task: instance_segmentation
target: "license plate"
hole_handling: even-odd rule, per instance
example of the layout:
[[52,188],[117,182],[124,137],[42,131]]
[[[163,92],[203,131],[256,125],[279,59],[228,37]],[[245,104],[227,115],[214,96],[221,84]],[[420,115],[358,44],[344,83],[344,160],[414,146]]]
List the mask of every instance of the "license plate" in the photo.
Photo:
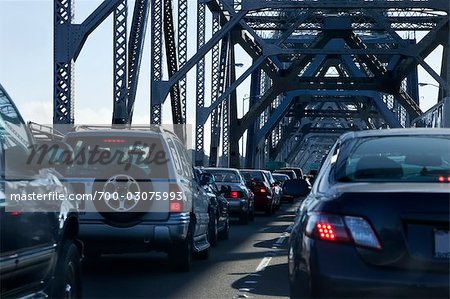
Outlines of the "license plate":
[[450,257],[450,235],[449,231],[439,230],[435,230],[435,247],[434,245],[435,251],[435,258],[440,258],[449,259]]

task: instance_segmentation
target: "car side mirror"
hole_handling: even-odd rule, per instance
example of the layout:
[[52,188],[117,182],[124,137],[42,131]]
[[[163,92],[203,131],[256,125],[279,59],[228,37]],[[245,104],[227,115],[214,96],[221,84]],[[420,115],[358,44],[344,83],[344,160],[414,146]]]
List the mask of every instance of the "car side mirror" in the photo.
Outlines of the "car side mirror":
[[283,193],[294,197],[304,197],[308,195],[311,189],[311,185],[306,180],[300,179],[292,179],[290,180],[286,180],[283,185]]

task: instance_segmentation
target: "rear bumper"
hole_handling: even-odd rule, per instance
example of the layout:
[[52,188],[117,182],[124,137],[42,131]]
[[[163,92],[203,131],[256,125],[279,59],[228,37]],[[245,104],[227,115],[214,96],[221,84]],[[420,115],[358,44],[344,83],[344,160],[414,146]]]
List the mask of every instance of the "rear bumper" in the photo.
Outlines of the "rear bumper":
[[248,202],[247,200],[243,198],[239,199],[231,199],[227,198],[229,204],[229,208],[228,212],[230,216],[238,216],[242,214],[247,212],[248,208]]
[[189,213],[177,213],[170,216],[168,220],[164,221],[143,221],[136,225],[131,227],[115,227],[98,220],[84,220],[80,221],[79,236],[86,248],[86,251],[101,253],[115,253],[138,252],[153,250],[167,251],[173,246],[182,241],[186,238],[189,226],[190,218]]
[[385,297],[418,298],[448,298],[450,290],[449,287],[449,273],[430,272],[425,269],[420,271],[416,270],[397,269],[370,265],[366,264],[360,257],[355,248],[350,245],[336,244],[332,244],[321,241],[311,242],[317,244],[315,245],[310,258],[310,276],[312,280],[313,292],[321,297],[356,297],[361,298],[368,297],[387,298]]
[[255,210],[262,211],[264,211],[269,208],[273,205],[273,198],[269,196],[265,196],[255,195],[254,200],[255,206]]

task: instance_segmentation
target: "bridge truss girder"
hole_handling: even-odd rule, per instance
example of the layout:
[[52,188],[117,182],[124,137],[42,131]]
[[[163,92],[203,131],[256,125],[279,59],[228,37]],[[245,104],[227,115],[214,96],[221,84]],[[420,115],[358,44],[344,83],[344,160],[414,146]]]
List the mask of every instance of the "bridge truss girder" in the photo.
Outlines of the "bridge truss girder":
[[[322,130],[325,123],[349,123],[335,130],[409,126],[414,118],[422,114],[418,104],[416,67],[420,65],[441,85],[442,96],[449,94],[450,65],[444,56],[440,75],[425,62],[425,58],[441,44],[444,49],[443,53],[449,53],[449,6],[442,0],[413,1],[355,0],[344,1],[325,0],[321,1],[253,0],[198,0],[197,52],[187,60],[187,0],[177,0],[178,16],[178,40],[176,40],[172,0],[151,0],[151,108],[151,123],[162,123],[162,107],[167,97],[171,97],[173,123],[184,123],[186,119],[186,75],[193,67],[197,69],[196,140],[196,164],[203,164],[205,124],[212,118],[212,129],[216,130],[211,141],[212,164],[218,159],[220,143],[228,166],[240,167],[238,140],[247,132],[247,166],[260,166],[265,158],[274,159],[292,139],[283,128],[310,121],[317,123],[311,129]],[[126,0],[105,1],[81,24],[72,24],[72,0],[55,0],[55,42],[54,123],[74,123],[73,110],[72,78],[73,65],[88,35],[113,11],[115,21],[120,21],[120,5],[126,5]],[[124,56],[123,30],[117,30],[117,75],[113,122],[131,122],[138,73],[132,71],[132,66],[139,70],[145,26],[136,26],[138,17],[145,21],[146,1],[141,0],[134,15],[132,29],[127,51]],[[236,89],[251,76],[250,107],[241,119],[237,117]],[[234,54],[236,46],[240,46],[254,62],[237,77]],[[329,103],[319,97],[323,93],[344,92],[350,101],[331,101],[334,112],[323,111],[321,103]],[[206,56],[211,54],[215,57],[212,61],[210,102],[206,103]],[[422,30],[425,35],[419,42],[399,34]],[[206,40],[206,14],[212,14],[213,30],[210,38]],[[255,155],[264,155],[257,165]],[[133,54],[135,63],[128,63]],[[167,67],[167,75],[163,70],[164,63]]]

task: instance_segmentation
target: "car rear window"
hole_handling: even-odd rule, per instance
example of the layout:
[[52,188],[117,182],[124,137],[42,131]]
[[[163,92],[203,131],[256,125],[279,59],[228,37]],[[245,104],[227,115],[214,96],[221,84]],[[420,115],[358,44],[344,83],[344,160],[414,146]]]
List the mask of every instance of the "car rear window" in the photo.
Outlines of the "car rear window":
[[170,154],[165,150],[160,138],[156,137],[142,138],[118,136],[75,136],[67,139],[67,143],[72,146],[74,153],[74,159],[70,164],[69,170],[72,175],[85,169],[96,169],[100,171],[110,168],[124,167],[131,165],[138,167],[149,175],[149,178],[168,178],[168,165],[171,161]]
[[347,148],[341,150],[336,166],[335,176],[338,181],[351,181],[372,182],[376,181],[387,182],[440,182],[444,179],[446,182],[450,174],[450,136],[385,136],[381,137],[360,138],[355,141],[351,141]]
[[234,171],[220,170],[208,170],[210,169],[204,171],[213,175],[216,182],[239,183],[240,181],[239,175]]
[[261,172],[257,171],[241,171],[241,175],[242,175],[245,181],[255,181],[260,182],[264,181],[263,175]]

